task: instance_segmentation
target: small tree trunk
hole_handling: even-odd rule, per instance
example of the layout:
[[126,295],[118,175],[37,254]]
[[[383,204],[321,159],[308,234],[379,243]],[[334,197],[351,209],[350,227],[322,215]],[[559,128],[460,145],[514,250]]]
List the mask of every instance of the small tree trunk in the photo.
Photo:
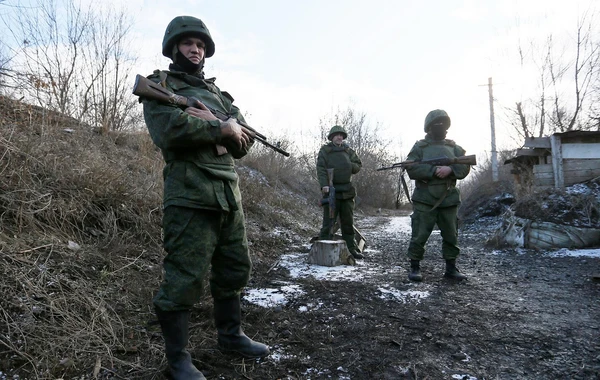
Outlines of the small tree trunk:
[[331,267],[345,264],[350,265],[355,265],[355,261],[348,249],[345,241],[341,240],[318,240],[313,243],[308,256],[308,263]]

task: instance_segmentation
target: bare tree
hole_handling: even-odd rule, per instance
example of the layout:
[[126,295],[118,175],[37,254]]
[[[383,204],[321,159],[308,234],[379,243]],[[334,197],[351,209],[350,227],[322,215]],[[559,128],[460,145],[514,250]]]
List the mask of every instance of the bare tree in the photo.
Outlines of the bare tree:
[[341,125],[348,133],[347,142],[357,153],[361,159],[363,167],[360,173],[354,177],[353,181],[360,200],[371,207],[389,207],[396,203],[398,184],[398,172],[388,171],[384,172],[375,170],[380,166],[396,160],[396,156],[390,153],[392,141],[381,136],[381,126],[378,122],[373,125],[369,123],[367,115],[350,107],[343,109],[339,109],[334,114],[320,118],[319,125],[322,139],[326,140],[330,128],[335,125]]
[[0,43],[0,92],[5,86],[6,77],[9,73],[7,72],[8,68],[9,60],[7,56],[6,51],[5,45],[1,42]]
[[12,48],[16,55],[15,68],[19,75],[15,79],[16,83],[28,99],[42,106],[76,118],[103,131],[125,129],[136,111],[135,99],[129,92],[128,82],[135,58],[129,55],[127,35],[131,24],[124,10],[118,11],[94,6],[84,9],[72,0],[37,0],[35,6],[15,8],[8,16],[1,16],[5,24],[11,26],[13,44]]
[[552,34],[548,36],[540,48],[535,42],[531,42],[528,50],[519,45],[518,49],[522,65],[533,63],[538,71],[538,96],[516,102],[514,106],[507,109],[508,117],[519,137],[541,137],[547,134],[577,129],[588,130],[598,126],[591,106],[586,105],[598,98],[600,71],[600,37],[594,23],[594,16],[585,12],[578,21],[576,31],[568,45],[561,48]]
[[589,108],[590,117],[591,121],[591,130],[600,131],[600,79],[597,79],[594,85],[594,90],[592,91],[593,99]]

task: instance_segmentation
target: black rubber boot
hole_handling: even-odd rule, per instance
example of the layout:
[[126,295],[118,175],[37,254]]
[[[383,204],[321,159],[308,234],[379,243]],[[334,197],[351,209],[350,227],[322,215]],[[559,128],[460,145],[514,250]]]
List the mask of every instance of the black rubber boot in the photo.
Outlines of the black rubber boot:
[[364,257],[364,255],[363,255],[359,252],[355,250],[350,250],[351,255],[356,259],[363,259]]
[[444,277],[455,280],[459,281],[463,280],[467,278],[467,276],[459,272],[459,271],[456,267],[455,260],[453,259],[451,260],[446,260],[446,270],[444,274]]
[[356,245],[354,235],[349,235],[345,234],[347,235],[342,235],[342,239],[345,241],[349,251],[354,258],[357,259],[363,259],[364,255],[359,252]]
[[234,298],[223,300],[214,300],[215,323],[218,333],[218,346],[223,351],[235,352],[247,358],[260,358],[270,355],[270,349],[264,344],[256,342],[245,335],[241,328],[241,306],[239,297]]
[[417,282],[421,282],[423,278],[422,277],[420,269],[420,260],[411,260],[410,263],[411,268],[408,276],[409,280]]
[[207,380],[204,376],[192,363],[190,353],[185,349],[189,340],[188,329],[190,311],[163,311],[156,307],[155,309],[161,327],[165,343],[165,350],[170,372],[171,378],[175,380]]

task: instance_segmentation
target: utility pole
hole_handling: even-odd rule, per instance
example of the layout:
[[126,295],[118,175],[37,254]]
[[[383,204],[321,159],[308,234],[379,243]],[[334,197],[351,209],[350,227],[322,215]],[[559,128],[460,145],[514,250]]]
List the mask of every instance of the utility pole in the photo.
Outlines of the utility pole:
[[496,146],[495,135],[495,122],[494,115],[493,98],[492,79],[490,76],[488,79],[489,100],[490,114],[491,136],[491,150],[492,156],[491,154],[492,164],[492,178],[493,182],[498,182],[498,166]]

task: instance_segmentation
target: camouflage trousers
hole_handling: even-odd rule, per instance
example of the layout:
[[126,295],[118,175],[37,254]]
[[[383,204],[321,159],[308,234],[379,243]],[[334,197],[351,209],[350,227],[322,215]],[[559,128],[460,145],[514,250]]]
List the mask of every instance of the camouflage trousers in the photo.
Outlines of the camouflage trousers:
[[436,224],[437,224],[441,234],[442,240],[442,257],[445,259],[455,259],[459,256],[458,240],[457,217],[458,206],[439,208],[431,210],[432,206],[416,202],[413,205],[413,212],[411,216],[411,222],[412,234],[407,253],[411,260],[422,260],[424,256],[425,246]]
[[[337,220],[338,215],[340,220],[340,226],[342,237],[351,252],[357,250],[357,246],[355,240],[353,221],[354,208],[355,204],[354,198],[348,199],[336,199],[335,210],[335,216],[334,220]],[[323,216],[322,227],[319,235],[319,239],[324,240],[332,238],[330,233],[331,227],[331,221],[329,213],[329,205],[327,204],[323,206]]]
[[216,211],[170,206],[164,210],[163,222],[164,238],[164,248],[167,253],[163,263],[164,278],[153,301],[155,306],[165,311],[189,310],[201,297],[206,277],[210,272],[210,290],[214,299],[228,299],[238,296],[249,280],[252,266],[249,254],[243,213],[241,209],[227,213]]

